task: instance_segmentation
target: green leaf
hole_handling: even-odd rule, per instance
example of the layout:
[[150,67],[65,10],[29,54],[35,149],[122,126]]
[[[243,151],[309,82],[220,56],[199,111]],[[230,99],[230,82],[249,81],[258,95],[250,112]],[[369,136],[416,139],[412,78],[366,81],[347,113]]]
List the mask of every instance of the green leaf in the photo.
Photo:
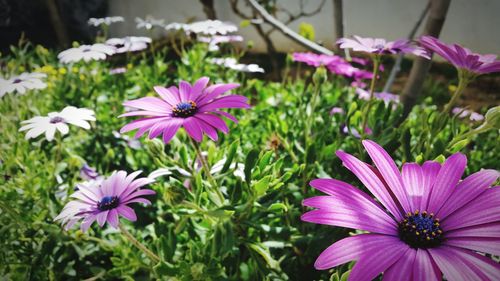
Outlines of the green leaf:
[[347,281],[349,276],[351,272],[350,270],[346,272],[342,274],[342,275],[340,279],[340,281]]
[[262,257],[267,265],[272,269],[276,269],[275,270],[279,269],[279,262],[274,259],[271,255],[268,249],[268,248],[261,244],[258,244],[250,243],[246,245],[248,245],[250,249],[254,251]]
[[259,162],[258,166],[261,171],[263,171],[269,163],[273,153],[273,151],[268,151],[262,156]]
[[331,275],[329,280],[332,281],[340,281],[340,278],[338,272],[335,272],[335,273]]
[[256,183],[253,186],[256,192],[257,197],[261,197],[262,196],[265,194],[269,187],[269,183],[271,178],[271,176],[267,176],[261,179]]
[[251,179],[251,172],[255,165],[259,154],[259,151],[255,149],[252,149],[247,155],[244,169],[245,179],[247,183],[250,183]]
[[162,276],[175,276],[176,272],[175,273],[175,268],[171,265],[162,261],[153,267],[154,273],[161,279]]
[[459,151],[465,147],[469,143],[469,139],[465,139],[458,142],[451,147],[450,150],[451,153],[455,153]]
[[269,211],[278,211],[278,210],[280,211],[287,212],[288,210],[287,206],[285,204],[281,203],[275,203],[271,204],[268,208]]
[[229,147],[229,149],[226,160],[221,171],[221,173],[225,173],[229,168],[233,160],[236,153],[237,149],[239,145],[239,140],[235,140]]

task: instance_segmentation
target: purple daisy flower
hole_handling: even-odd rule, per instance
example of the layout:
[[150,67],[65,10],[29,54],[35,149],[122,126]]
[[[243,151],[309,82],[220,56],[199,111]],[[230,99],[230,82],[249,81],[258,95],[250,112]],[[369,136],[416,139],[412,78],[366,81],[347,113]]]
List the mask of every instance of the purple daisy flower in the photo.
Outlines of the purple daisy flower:
[[[295,52],[297,53],[293,53],[293,57],[294,61],[302,62],[315,67],[324,66],[332,73],[343,76],[356,79],[356,80],[363,79],[371,79],[374,75],[368,71],[362,70],[353,66],[347,61],[340,56],[332,55],[317,54],[309,52],[305,53],[299,53]],[[355,62],[359,63],[360,62],[366,64],[366,60],[356,58]]]
[[354,35],[354,39],[346,38],[342,38],[337,41],[340,48],[350,48],[355,51],[359,51],[368,53],[379,54],[377,55],[386,54],[399,54],[397,53],[412,54],[427,58],[429,58],[428,54],[423,48],[416,46],[412,45],[411,41],[404,39],[400,39],[393,41],[387,41],[381,38],[365,38]]
[[119,171],[113,173],[110,177],[100,182],[91,182],[77,185],[78,190],[69,197],[76,199],[67,203],[60,214],[54,220],[59,220],[66,230],[72,227],[77,221],[83,220],[81,224],[81,229],[84,233],[95,220],[102,227],[107,221],[112,227],[117,228],[119,223],[119,215],[131,221],[135,221],[137,217],[134,211],[128,204],[137,202],[147,204],[152,203],[148,200],[141,196],[156,194],[154,190],[140,188],[155,181],[149,178],[136,178],[142,171],[137,171],[129,175],[124,171]]
[[492,54],[480,55],[482,54],[473,53],[472,51],[457,44],[446,44],[433,36],[424,36],[420,38],[420,44],[424,47],[439,55],[459,69],[466,70],[478,75],[495,72],[500,72],[500,60],[496,60],[496,55]]
[[499,177],[500,173],[494,170],[482,170],[460,181],[466,166],[467,158],[459,153],[452,155],[442,164],[430,160],[421,165],[414,163],[404,163],[401,173],[387,152],[375,142],[366,140],[363,144],[374,163],[373,167],[342,151],[337,151],[337,155],[348,169],[355,174],[371,193],[375,196],[376,200],[351,185],[335,179],[318,179],[311,181],[310,185],[329,195],[309,198],[304,200],[303,205],[318,209],[305,213],[302,217],[303,221],[357,229],[370,232],[349,237],[336,242],[321,253],[315,263],[316,269],[328,269],[355,260],[357,261],[350,274],[349,280],[372,280],[383,272],[383,280],[441,280],[442,273],[447,280],[497,280],[500,275],[500,265],[477,252],[500,255],[500,186],[490,187]]
[[164,143],[168,143],[173,137],[181,126],[186,130],[187,134],[197,142],[202,142],[204,132],[210,138],[215,141],[219,138],[216,130],[220,130],[224,133],[228,133],[229,129],[224,121],[220,116],[225,117],[237,123],[237,118],[226,112],[217,110],[221,108],[250,108],[246,97],[239,95],[226,95],[221,97],[220,95],[239,86],[239,84],[217,84],[206,87],[209,81],[208,77],[202,77],[192,85],[184,81],[181,81],[178,88],[174,86],[167,88],[156,86],[154,88],[161,98],[151,97],[146,97],[126,102],[122,105],[139,110],[120,115],[120,117],[133,116],[148,116],[148,117],[136,120],[128,124],[121,128],[120,133],[123,133],[137,129],[138,130],[134,138],[138,138],[149,130],[148,138],[152,139],[162,134]]

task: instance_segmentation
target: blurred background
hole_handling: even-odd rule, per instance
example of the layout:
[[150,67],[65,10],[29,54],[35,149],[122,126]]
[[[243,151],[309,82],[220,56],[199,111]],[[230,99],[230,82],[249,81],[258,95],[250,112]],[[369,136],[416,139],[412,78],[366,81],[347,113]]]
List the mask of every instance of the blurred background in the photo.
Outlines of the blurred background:
[[[151,16],[156,19],[163,19],[166,24],[173,22],[185,23],[209,18],[213,18],[245,25],[246,21],[256,17],[247,1],[165,0],[0,0],[0,24],[1,48],[4,52],[9,45],[17,43],[23,31],[30,41],[52,47],[68,45],[73,41],[93,42],[96,30],[87,24],[88,17],[124,16],[125,23],[112,25],[110,29],[110,36],[142,35],[151,35],[145,30],[136,29],[135,18]],[[343,2],[343,12],[344,32],[346,36],[356,35],[386,38],[390,40],[407,36],[427,5],[427,1],[397,0],[350,0]],[[471,1],[467,0],[452,0],[440,37],[445,41],[459,43],[477,52],[500,54],[500,19],[497,15],[500,10],[500,1],[494,0]],[[314,28],[313,40],[331,49],[335,41],[334,0],[277,0],[275,1],[262,1],[271,6],[274,15],[296,31],[309,24]],[[267,52],[266,44],[256,27],[261,26],[265,33],[270,28],[254,20],[238,32],[246,39],[255,42],[253,52]],[[279,32],[271,32],[270,37],[277,51],[286,52],[304,49]],[[155,32],[155,36],[169,35],[165,32]]]

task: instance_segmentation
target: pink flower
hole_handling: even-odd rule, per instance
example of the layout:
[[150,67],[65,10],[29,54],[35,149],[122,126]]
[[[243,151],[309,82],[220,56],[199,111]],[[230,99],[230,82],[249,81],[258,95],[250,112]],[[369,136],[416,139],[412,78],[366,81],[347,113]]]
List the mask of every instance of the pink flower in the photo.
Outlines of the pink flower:
[[[371,79],[373,75],[372,73],[368,71],[362,70],[353,66],[347,61],[340,56],[332,55],[317,54],[309,52],[307,53],[293,53],[293,57],[294,61],[303,62],[307,64],[315,67],[324,66],[332,73],[333,73],[358,80],[361,79]],[[359,61],[364,62],[361,58]]]
[[496,60],[497,55],[490,54],[482,55],[475,53],[468,49],[456,44],[449,45],[444,43],[438,39],[431,36],[424,36],[420,38],[420,44],[431,51],[438,54],[459,69],[463,69],[476,74],[482,74],[496,72],[500,72],[500,60]]
[[337,41],[338,44],[340,44],[340,48],[350,48],[355,51],[359,51],[368,53],[381,54],[399,54],[397,53],[412,54],[426,58],[430,58],[424,49],[414,45],[408,40],[403,39],[399,39],[395,41],[386,41],[385,39],[377,38],[365,38],[355,35],[354,39],[346,38],[342,38]]
[[66,230],[72,227],[77,221],[83,220],[80,228],[84,233],[95,220],[102,227],[107,221],[112,227],[117,228],[119,223],[119,215],[131,221],[135,221],[137,217],[133,209],[128,206],[129,204],[139,202],[139,203],[150,204],[151,202],[141,196],[156,194],[153,190],[139,188],[155,181],[148,178],[142,178],[136,179],[140,171],[134,172],[129,175],[124,171],[119,171],[114,173],[108,178],[102,181],[94,181],[87,184],[81,184],[77,185],[77,190],[70,197],[76,199],[67,203],[60,214],[54,220],[59,220]]
[[457,107],[456,107],[452,109],[452,113],[458,117],[458,118],[462,118],[462,119],[467,117],[472,121],[480,121],[484,120],[484,116],[483,115],[473,111],[468,110],[463,108]]
[[173,86],[166,88],[159,86],[155,86],[154,90],[159,94],[160,98],[152,97],[146,97],[126,102],[122,105],[138,110],[123,114],[119,117],[136,116],[149,116],[134,121],[121,128],[120,133],[124,133],[133,130],[138,129],[135,138],[142,136],[145,132],[149,131],[148,137],[151,139],[163,134],[163,140],[166,144],[171,140],[180,127],[184,128],[189,136],[198,142],[202,141],[204,132],[213,140],[218,140],[217,130],[221,130],[224,133],[228,133],[229,129],[221,116],[225,117],[237,123],[237,118],[226,112],[217,110],[221,108],[250,108],[246,97],[239,95],[230,95],[220,96],[224,93],[235,88],[239,87],[239,84],[217,84],[207,87],[210,78],[202,77],[192,85],[184,81],[180,81],[179,88]]
[[[399,96],[391,93],[385,92],[376,93],[378,92],[374,93],[374,98],[382,100],[386,103],[392,102],[399,103]],[[370,93],[364,89],[360,88],[356,88],[356,93],[360,99],[366,100],[370,100]]]
[[343,239],[335,243],[322,252],[314,264],[317,269],[328,269],[355,260],[357,261],[349,275],[349,280],[371,280],[383,273],[383,280],[441,280],[442,273],[447,280],[497,280],[500,275],[500,264],[476,252],[500,255],[500,186],[490,187],[499,178],[500,172],[493,170],[482,170],[460,181],[466,166],[467,158],[459,153],[452,155],[442,164],[430,160],[421,165],[414,163],[404,163],[401,173],[389,155],[383,148],[374,142],[365,140],[363,144],[375,166],[370,165],[342,151],[337,151],[337,155],[342,161],[344,166],[356,175],[377,200],[348,183],[333,179],[317,179],[310,182],[311,186],[329,195],[309,198],[303,201],[303,205],[317,209],[303,214],[302,220],[310,222],[357,229],[368,232]]

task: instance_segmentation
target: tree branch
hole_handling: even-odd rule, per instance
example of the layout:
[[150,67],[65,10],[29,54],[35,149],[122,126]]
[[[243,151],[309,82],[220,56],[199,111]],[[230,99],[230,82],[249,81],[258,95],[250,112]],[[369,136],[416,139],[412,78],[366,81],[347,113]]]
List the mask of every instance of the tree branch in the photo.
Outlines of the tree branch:
[[254,0],[246,0],[258,14],[269,24],[275,28],[280,31],[286,36],[305,47],[316,52],[328,55],[333,55],[333,52],[328,49],[321,46],[303,37],[289,28],[284,24],[275,18],[271,15],[258,3]]

